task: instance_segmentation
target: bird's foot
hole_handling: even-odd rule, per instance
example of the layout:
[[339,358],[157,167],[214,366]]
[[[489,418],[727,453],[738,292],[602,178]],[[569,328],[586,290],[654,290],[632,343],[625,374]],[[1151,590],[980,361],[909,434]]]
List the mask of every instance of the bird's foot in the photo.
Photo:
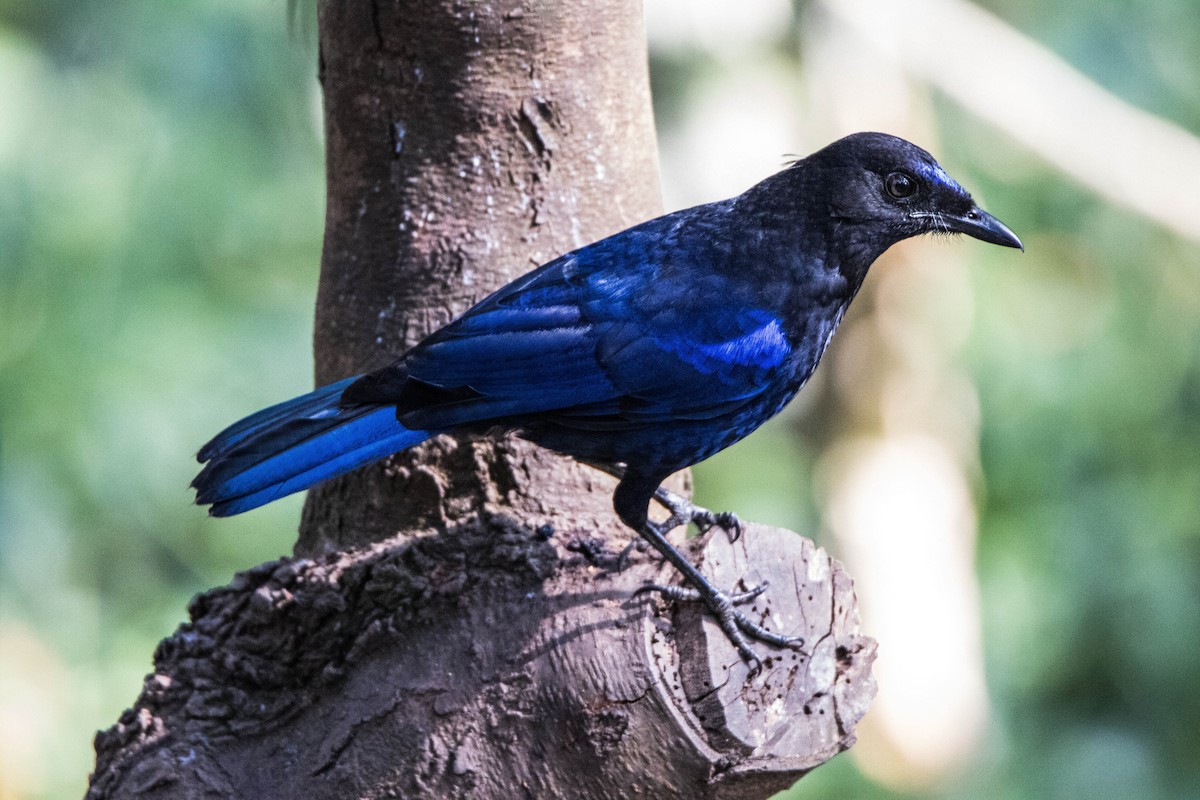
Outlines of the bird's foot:
[[[715,512],[697,505],[681,495],[658,486],[653,495],[655,501],[670,512],[670,516],[662,526],[664,533],[687,523],[695,523],[702,533],[716,526],[723,529],[731,542],[737,541],[743,530],[739,518],[732,512]],[[600,462],[586,462],[592,467],[622,481],[628,469],[622,464],[612,464]],[[629,552],[628,547],[621,557],[626,557]]]
[[[723,530],[731,544],[739,539],[743,531],[740,521],[734,512],[715,512],[697,505],[681,495],[659,487],[654,498],[670,512],[670,517],[661,524],[661,528],[665,533],[690,523],[696,524],[701,533],[705,533],[715,526]],[[647,546],[645,539],[634,539],[622,551],[616,559],[616,568],[618,572],[623,571],[633,551],[644,552]]]
[[640,588],[636,593],[655,592],[671,600],[687,602],[704,602],[717,621],[722,630],[743,660],[751,665],[751,675],[756,674],[762,670],[764,662],[751,645],[750,640],[760,641],[779,648],[797,649],[803,645],[804,637],[779,635],[766,629],[738,610],[735,606],[754,601],[767,587],[765,583],[746,591],[727,593],[708,584],[704,590],[689,587],[649,584]]
[[742,658],[751,665],[752,676],[762,670],[764,663],[751,645],[751,640],[760,641],[776,647],[794,649],[801,647],[805,640],[801,637],[786,636],[769,631],[734,607],[754,600],[767,588],[765,583],[745,591],[729,593],[717,588],[697,570],[695,566],[666,540],[664,534],[668,527],[646,522],[640,531],[643,537],[653,546],[679,571],[690,586],[670,586],[650,583],[638,590],[637,594],[653,591],[671,600],[687,602],[703,602],[716,619],[721,629]]
[[[646,584],[635,591],[635,595],[650,592],[655,592],[668,599],[683,602],[697,602],[704,599],[698,590],[688,587],[650,583]],[[740,605],[752,601],[764,592],[768,584],[764,582],[750,590],[734,593],[724,593],[732,605]]]
[[733,512],[715,512],[697,505],[683,496],[660,487],[653,497],[671,513],[664,526],[667,531],[689,523],[695,523],[703,534],[715,526],[723,530],[726,534],[730,542],[737,542],[743,531],[741,522]]

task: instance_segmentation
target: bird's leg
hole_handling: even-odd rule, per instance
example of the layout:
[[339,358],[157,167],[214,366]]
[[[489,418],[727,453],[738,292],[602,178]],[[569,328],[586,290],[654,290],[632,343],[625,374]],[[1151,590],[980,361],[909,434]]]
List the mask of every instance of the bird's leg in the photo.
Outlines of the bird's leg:
[[649,521],[647,511],[652,498],[656,497],[665,474],[643,474],[630,469],[623,469],[613,497],[614,509],[623,522],[634,530],[680,572],[688,587],[664,586],[652,584],[643,587],[637,592],[654,591],[676,601],[702,601],[716,618],[720,627],[742,658],[751,664],[752,674],[761,670],[763,663],[750,644],[751,638],[778,647],[794,648],[803,645],[803,638],[784,636],[770,632],[736,609],[735,605],[753,600],[765,589],[765,585],[741,592],[729,593],[718,589],[681,553],[667,541],[666,535],[679,521],[673,518],[660,524]]
[[[730,542],[735,542],[742,535],[742,526],[737,516],[732,512],[715,512],[695,504],[683,496],[664,488],[660,485],[654,490],[653,499],[670,513],[670,517],[663,524],[663,533],[668,532],[681,525],[695,523],[701,532],[706,532],[715,525],[725,532]],[[620,480],[624,477],[626,471],[624,466],[589,462],[589,465]],[[628,547],[621,558],[625,558],[629,551]]]
[[718,589],[681,553],[668,542],[664,535],[668,528],[646,521],[639,530],[640,534],[680,572],[690,587],[665,586],[654,584],[643,586],[638,592],[655,591],[670,599],[681,601],[703,601],[715,617],[722,630],[744,660],[751,664],[752,674],[761,670],[763,662],[751,646],[749,639],[762,641],[777,647],[796,648],[803,644],[803,638],[784,636],[770,632],[736,609],[736,605],[753,600],[766,589],[766,583],[742,593],[728,593]]

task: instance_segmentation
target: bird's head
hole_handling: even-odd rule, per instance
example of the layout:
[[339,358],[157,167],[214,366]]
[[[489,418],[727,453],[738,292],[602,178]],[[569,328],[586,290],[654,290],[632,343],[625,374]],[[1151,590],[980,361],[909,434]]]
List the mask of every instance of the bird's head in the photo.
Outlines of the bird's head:
[[809,180],[827,193],[829,217],[836,222],[845,222],[861,236],[870,236],[885,248],[894,242],[924,233],[961,233],[988,243],[1023,249],[1021,241],[1007,226],[980,208],[965,189],[947,174],[929,153],[904,139],[881,133],[857,133],[841,139],[796,164],[793,168],[806,171]]

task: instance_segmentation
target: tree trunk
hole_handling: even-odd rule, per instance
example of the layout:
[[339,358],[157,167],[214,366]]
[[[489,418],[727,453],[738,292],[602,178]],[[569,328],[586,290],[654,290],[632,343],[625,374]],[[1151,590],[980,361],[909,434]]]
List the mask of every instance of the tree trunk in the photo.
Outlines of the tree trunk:
[[[632,592],[648,580],[675,580],[659,563],[636,553],[622,573],[610,567],[631,536],[611,512],[611,478],[518,440],[467,442],[444,437],[310,492],[294,558],[260,566],[193,600],[190,623],[160,645],[142,696],[115,726],[97,736],[97,764],[89,797],[475,797],[486,798],[763,797],[853,743],[853,727],[871,698],[874,642],[859,635],[852,586],[835,562],[793,533],[753,526],[733,545],[720,534],[690,542],[692,556],[722,585],[771,581],[755,608],[771,627],[807,637],[803,652],[769,651],[768,669],[754,680],[716,627],[695,608],[675,608]],[[434,0],[352,3],[323,0],[320,9],[320,71],[326,102],[328,205],[315,343],[318,384],[381,365],[496,287],[546,260],[661,212],[640,3],[629,0],[488,4]]]

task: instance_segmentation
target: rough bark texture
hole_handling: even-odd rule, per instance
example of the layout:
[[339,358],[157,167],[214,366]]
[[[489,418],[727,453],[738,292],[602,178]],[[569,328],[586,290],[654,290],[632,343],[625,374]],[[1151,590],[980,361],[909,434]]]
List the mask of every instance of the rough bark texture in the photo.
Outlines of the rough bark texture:
[[[693,557],[719,585],[771,581],[753,608],[769,627],[807,637],[802,652],[770,651],[766,673],[752,680],[726,639],[697,608],[670,606],[632,592],[647,580],[676,580],[658,561],[636,553],[623,573],[611,570],[612,557],[630,538],[611,512],[612,479],[519,441],[463,442],[444,438],[310,493],[295,558],[262,565],[193,600],[190,622],[160,645],[143,693],[116,725],[99,735],[90,798],[256,797],[261,798],[448,797],[501,798],[765,797],[854,742],[853,727],[875,691],[869,672],[875,643],[859,634],[852,585],[837,563],[794,533],[752,526],[736,544],[719,534],[688,542]],[[315,337],[319,383],[379,365],[498,285],[547,259],[657,213],[659,204],[640,5],[626,0],[495,5],[443,1],[346,3],[321,3],[321,73],[326,99],[330,199]]]
[[[328,190],[326,234],[316,321],[316,375],[318,384],[380,366],[499,286],[554,257],[662,212],[640,3],[625,0],[491,4],[432,0],[380,3],[323,3],[320,23],[326,115]],[[568,506],[584,528],[610,529],[609,503],[602,490],[578,494],[582,468],[565,459],[531,454],[533,446],[513,441],[499,451],[488,442],[450,453],[438,445],[415,450],[316,490],[307,504],[298,551],[308,554],[381,540],[397,532],[428,526],[443,529],[478,513],[489,500],[526,515],[547,515]]]
[[773,588],[754,608],[774,626],[804,634],[810,643],[801,653],[778,652],[762,677],[747,682],[745,667],[716,627],[689,607],[676,612],[630,594],[660,568],[643,562],[617,575],[598,574],[581,553],[563,558],[553,543],[508,517],[477,526],[330,555],[263,565],[194,600],[191,623],[162,645],[138,706],[97,738],[98,764],[90,796],[157,798],[251,797],[267,799],[384,797],[561,798],[764,798],[848,746],[874,687],[869,674],[875,644],[858,633],[852,585],[835,561],[792,532],[754,526],[732,546],[722,535],[693,542],[692,552],[713,578],[771,579]]

